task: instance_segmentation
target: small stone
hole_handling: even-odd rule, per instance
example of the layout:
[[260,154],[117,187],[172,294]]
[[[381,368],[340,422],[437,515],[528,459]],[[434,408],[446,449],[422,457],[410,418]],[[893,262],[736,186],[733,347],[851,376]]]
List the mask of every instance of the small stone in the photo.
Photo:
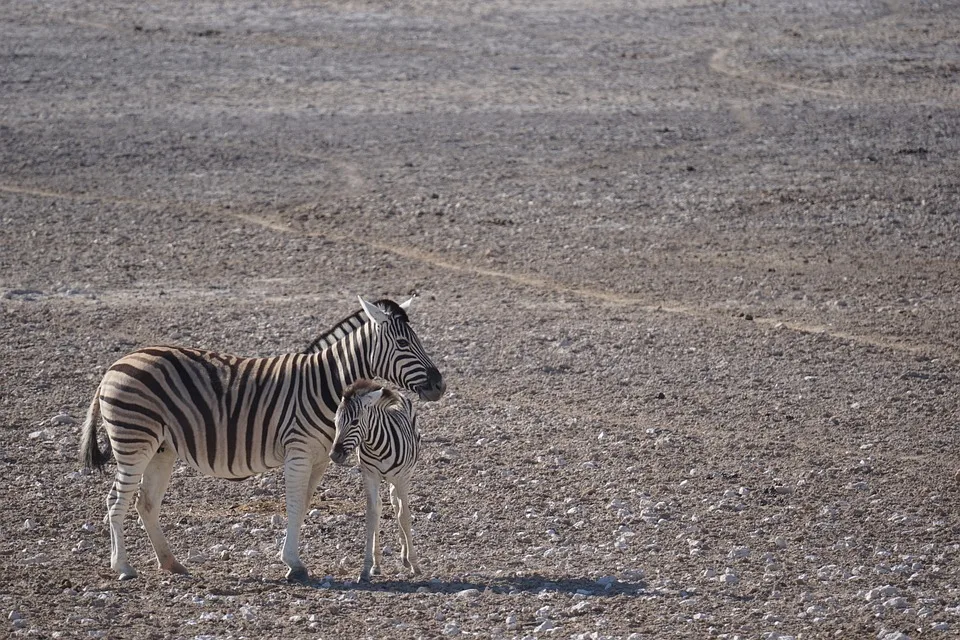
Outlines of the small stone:
[[23,563],[29,565],[35,565],[44,564],[49,562],[49,557],[45,554],[41,553],[34,556],[24,559]]
[[85,533],[94,533],[97,531],[97,527],[95,524],[87,522],[89,523],[84,523],[81,527],[81,531]]
[[880,640],[910,640],[909,636],[901,632],[897,631],[893,631],[891,632],[881,632],[882,635],[879,636]]
[[470,588],[459,591],[454,595],[459,598],[475,598],[480,596],[480,592],[479,589],[474,588]]
[[733,559],[740,559],[744,558],[749,557],[751,551],[749,546],[739,546],[733,548],[728,554],[728,558]]
[[51,418],[51,424],[56,425],[73,425],[77,423],[76,419],[69,415],[64,413],[61,413]]
[[950,624],[946,622],[938,622],[932,624],[930,628],[935,631],[946,631],[950,630]]
[[727,586],[733,586],[738,584],[739,580],[738,575],[731,573],[724,573],[719,579],[721,583]]
[[588,600],[582,600],[575,604],[568,609],[568,614],[575,615],[583,613],[591,608],[592,606]]
[[274,514],[271,519],[271,526],[279,528],[285,526],[285,521],[284,517],[278,514]]
[[447,636],[455,636],[461,634],[461,629],[459,623],[455,621],[451,621],[445,625],[443,630],[443,634]]
[[8,614],[8,620],[13,621],[15,621],[23,619],[23,615],[18,611],[14,610]]
[[508,630],[516,630],[518,626],[518,621],[516,615],[508,615],[505,621],[506,626]]
[[27,530],[32,530],[36,528],[38,524],[34,520],[30,519],[25,519],[22,529]]
[[554,629],[556,625],[550,620],[546,619],[539,625],[534,629],[534,633],[542,633]]
[[882,598],[890,598],[899,595],[899,591],[898,588],[892,585],[883,585],[885,586],[875,588],[868,591],[865,595],[866,601],[873,601]]

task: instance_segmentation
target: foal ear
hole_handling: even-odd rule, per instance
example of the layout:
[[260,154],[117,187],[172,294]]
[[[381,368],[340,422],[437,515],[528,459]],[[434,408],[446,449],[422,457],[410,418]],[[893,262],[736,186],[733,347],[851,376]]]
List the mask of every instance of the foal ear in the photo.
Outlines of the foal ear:
[[363,406],[369,406],[376,403],[381,398],[383,393],[383,389],[378,389],[366,394],[362,398]]
[[400,308],[406,311],[409,308],[416,297],[417,296],[412,296],[407,300],[399,304]]
[[388,322],[389,316],[382,310],[378,306],[367,301],[360,296],[358,296],[362,308],[370,320],[378,324],[384,324]]

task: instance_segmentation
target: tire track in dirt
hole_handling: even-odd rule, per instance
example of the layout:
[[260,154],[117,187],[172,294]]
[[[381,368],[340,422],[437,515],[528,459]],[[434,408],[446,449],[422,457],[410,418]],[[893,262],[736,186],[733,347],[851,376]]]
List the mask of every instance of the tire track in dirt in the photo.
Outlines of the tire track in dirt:
[[[180,207],[208,215],[236,220],[274,232],[323,239],[342,244],[364,246],[415,262],[430,265],[448,272],[462,274],[488,280],[498,280],[518,286],[572,296],[612,306],[629,307],[651,314],[660,312],[704,320],[735,322],[729,315],[708,309],[694,307],[675,302],[663,303],[605,290],[574,286],[540,276],[488,268],[448,259],[438,254],[420,250],[410,246],[400,246],[343,234],[297,229],[279,220],[257,214],[223,210],[210,205],[155,200],[147,201],[124,197],[95,195],[90,193],[60,192],[42,188],[0,184],[0,192],[34,197],[78,201],[84,200],[134,205],[152,208],[163,207]],[[774,318],[756,317],[753,322],[759,327],[785,329],[801,334],[820,335],[861,345],[917,355],[930,355],[943,358],[960,359],[953,351],[940,346],[921,343],[908,343],[873,334],[856,334],[834,329],[824,325]]]

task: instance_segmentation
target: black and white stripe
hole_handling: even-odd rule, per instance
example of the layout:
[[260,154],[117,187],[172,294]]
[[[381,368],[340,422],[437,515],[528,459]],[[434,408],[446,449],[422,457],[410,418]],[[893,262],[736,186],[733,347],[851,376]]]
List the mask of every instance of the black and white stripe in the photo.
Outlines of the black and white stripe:
[[[126,556],[122,523],[132,497],[140,488],[136,507],[157,556],[160,567],[175,572],[187,572],[171,552],[158,524],[158,511],[177,457],[206,475],[237,480],[278,467],[284,466],[288,523],[281,557],[290,569],[286,577],[301,580],[308,574],[299,557],[299,532],[309,499],[329,463],[329,453],[335,434],[334,419],[342,391],[357,379],[379,377],[417,393],[424,400],[439,400],[445,389],[444,381],[409,324],[404,305],[382,300],[379,306],[360,300],[368,320],[317,353],[248,358],[178,347],[152,347],[139,350],[120,359],[106,373],[91,404],[83,431],[81,456],[86,466],[102,468],[112,452],[117,461],[117,476],[107,499],[111,536],[111,565],[124,579],[137,576]],[[107,449],[99,450],[96,429],[101,416],[107,436]]]
[[335,463],[344,464],[356,450],[366,495],[366,539],[364,563],[359,578],[361,582],[369,580],[371,574],[379,575],[382,558],[379,537],[379,524],[381,513],[379,486],[382,480],[390,484],[390,500],[396,513],[401,533],[401,562],[417,576],[421,573],[416,553],[412,545],[411,516],[409,497],[411,478],[419,456],[420,438],[416,425],[416,415],[412,402],[396,392],[367,380],[360,379],[347,388],[335,416],[336,432],[331,458]]

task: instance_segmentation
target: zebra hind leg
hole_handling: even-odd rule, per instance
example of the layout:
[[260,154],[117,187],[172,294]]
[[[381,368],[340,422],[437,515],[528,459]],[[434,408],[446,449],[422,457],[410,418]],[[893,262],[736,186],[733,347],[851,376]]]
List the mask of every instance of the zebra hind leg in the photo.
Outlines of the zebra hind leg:
[[118,468],[116,478],[107,498],[107,517],[109,522],[111,541],[111,568],[118,573],[121,580],[136,578],[138,573],[129,563],[126,551],[124,539],[123,522],[129,508],[131,500],[135,495],[141,480],[144,470],[147,465],[147,459],[135,465],[129,465],[118,462]]
[[169,483],[173,467],[177,458],[176,453],[169,443],[165,443],[151,460],[142,477],[136,508],[155,552],[159,568],[178,574],[189,574],[188,570],[177,560],[170,550],[169,545],[159,525],[159,511],[162,500]]

